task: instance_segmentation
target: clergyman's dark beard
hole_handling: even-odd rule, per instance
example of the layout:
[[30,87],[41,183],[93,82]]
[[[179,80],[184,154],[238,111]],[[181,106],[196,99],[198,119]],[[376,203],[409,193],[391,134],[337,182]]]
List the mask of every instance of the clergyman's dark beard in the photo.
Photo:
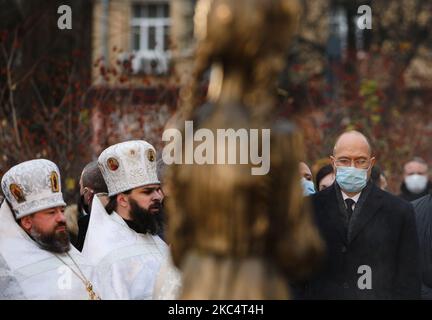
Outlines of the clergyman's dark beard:
[[[51,252],[58,253],[64,253],[70,250],[70,243],[69,234],[66,230],[62,232],[53,232],[49,234],[45,234],[33,226],[30,231],[30,235],[40,248]],[[61,223],[56,227],[65,226],[66,224]]]
[[155,213],[152,213],[145,209],[139,206],[137,202],[132,199],[130,199],[131,210],[131,214],[133,221],[137,226],[139,233],[149,233],[153,235],[158,234],[162,232],[163,224],[163,217],[161,213],[161,205],[160,203],[152,205],[151,208],[159,207],[159,212]]

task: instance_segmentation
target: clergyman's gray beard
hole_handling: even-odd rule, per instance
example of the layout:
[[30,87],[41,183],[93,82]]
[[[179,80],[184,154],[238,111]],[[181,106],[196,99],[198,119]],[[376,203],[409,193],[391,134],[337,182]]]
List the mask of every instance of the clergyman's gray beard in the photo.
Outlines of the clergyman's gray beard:
[[64,253],[70,250],[70,241],[68,232],[55,233],[55,232],[48,235],[42,233],[34,227],[30,231],[30,235],[40,248],[51,252],[58,253]]

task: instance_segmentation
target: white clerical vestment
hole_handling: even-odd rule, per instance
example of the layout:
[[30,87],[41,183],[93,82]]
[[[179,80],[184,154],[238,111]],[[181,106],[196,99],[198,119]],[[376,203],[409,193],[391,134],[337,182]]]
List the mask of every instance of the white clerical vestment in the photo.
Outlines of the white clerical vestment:
[[0,254],[0,300],[7,300],[26,299],[19,284],[16,278],[13,274],[9,267],[2,256]]
[[[68,253],[72,257],[73,261],[67,254],[55,254],[40,248],[15,221],[13,214],[5,200],[0,209],[0,253],[4,259],[3,263],[7,264],[9,274],[17,281],[22,292],[20,292],[12,288],[2,288],[8,294],[7,299],[33,299],[44,300],[49,299],[57,300],[70,299],[74,300],[89,299],[89,295],[83,280],[84,277],[92,283],[94,287],[94,291],[103,298],[103,294],[100,293],[97,283],[93,276],[93,268],[86,262],[81,254],[72,246]],[[12,294],[9,292],[17,292]],[[79,275],[77,276],[74,271]]]
[[151,299],[157,275],[161,266],[166,260],[168,256],[168,247],[158,236],[138,233],[131,229],[121,217],[115,212],[109,215],[98,198],[94,196],[88,229],[82,252],[96,267],[101,284],[114,288],[112,295],[105,298],[112,299]]

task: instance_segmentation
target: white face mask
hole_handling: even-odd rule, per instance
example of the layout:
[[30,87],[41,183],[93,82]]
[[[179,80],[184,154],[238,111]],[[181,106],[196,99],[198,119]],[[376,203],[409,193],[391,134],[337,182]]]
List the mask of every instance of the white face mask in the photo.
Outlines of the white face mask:
[[405,184],[408,190],[414,194],[418,194],[425,190],[428,182],[427,176],[424,175],[414,174],[406,177],[405,178]]

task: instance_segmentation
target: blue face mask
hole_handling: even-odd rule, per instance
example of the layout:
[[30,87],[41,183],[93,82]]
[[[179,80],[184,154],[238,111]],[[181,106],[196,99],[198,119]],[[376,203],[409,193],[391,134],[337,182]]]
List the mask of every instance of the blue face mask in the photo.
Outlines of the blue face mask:
[[308,196],[314,194],[315,192],[315,188],[313,182],[305,179],[306,178],[302,178],[301,181],[302,188],[303,190],[303,194],[304,196]]
[[360,169],[353,167],[336,167],[336,180],[338,184],[342,190],[351,193],[357,193],[361,191],[367,184],[367,175],[368,169]]

